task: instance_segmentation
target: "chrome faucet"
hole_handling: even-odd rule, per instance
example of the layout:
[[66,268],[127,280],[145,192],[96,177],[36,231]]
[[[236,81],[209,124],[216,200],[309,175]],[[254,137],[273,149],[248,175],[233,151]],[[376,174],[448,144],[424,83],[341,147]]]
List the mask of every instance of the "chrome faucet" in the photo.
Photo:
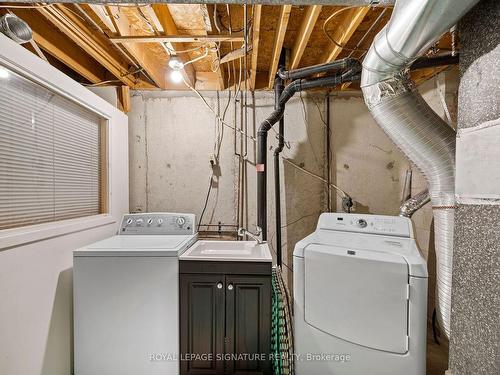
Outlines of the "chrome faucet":
[[238,236],[240,237],[244,237],[245,235],[251,238],[257,242],[259,244],[263,244],[264,242],[262,239],[262,230],[261,228],[257,226],[257,233],[253,233],[242,227],[241,226],[238,230]]

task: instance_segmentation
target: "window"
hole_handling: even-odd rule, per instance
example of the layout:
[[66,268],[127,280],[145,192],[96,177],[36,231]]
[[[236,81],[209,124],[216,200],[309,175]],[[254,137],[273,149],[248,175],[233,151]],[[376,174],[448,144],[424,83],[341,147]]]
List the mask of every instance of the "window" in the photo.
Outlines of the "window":
[[106,186],[105,169],[106,151],[105,147],[106,133],[105,121],[97,114],[15,73],[0,66],[0,229],[4,229],[94,215],[106,212]]

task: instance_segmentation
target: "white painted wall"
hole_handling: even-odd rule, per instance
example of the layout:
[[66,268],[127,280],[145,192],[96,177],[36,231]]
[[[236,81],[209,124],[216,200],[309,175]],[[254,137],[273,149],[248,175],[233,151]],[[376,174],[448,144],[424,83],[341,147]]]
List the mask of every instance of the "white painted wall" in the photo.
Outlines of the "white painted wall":
[[17,44],[0,34],[0,65],[6,66],[51,89],[97,112],[109,120],[109,196],[110,214],[87,218],[77,219],[22,228],[0,231],[0,375],[68,375],[72,373],[72,250],[114,234],[120,218],[128,209],[128,118],[115,108]]

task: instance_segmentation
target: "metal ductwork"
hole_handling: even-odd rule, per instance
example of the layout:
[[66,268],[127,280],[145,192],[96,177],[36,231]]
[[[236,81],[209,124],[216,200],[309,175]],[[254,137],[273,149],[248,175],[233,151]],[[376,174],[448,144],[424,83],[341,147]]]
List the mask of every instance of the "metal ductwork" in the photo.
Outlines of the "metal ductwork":
[[410,198],[403,203],[400,208],[400,216],[405,217],[411,218],[415,212],[424,206],[429,202],[430,202],[430,198],[428,189],[425,190]]
[[0,18],[0,32],[4,34],[11,39],[17,43],[20,44],[26,43],[31,41],[33,37],[32,31],[29,25],[25,21],[18,17],[12,14],[8,13],[1,17]]
[[428,105],[414,87],[408,75],[408,68],[420,56],[480,0],[398,0],[389,23],[377,35],[363,62],[361,85],[366,103],[376,121],[398,147],[423,173],[429,185],[429,193],[434,210],[435,242],[437,265],[437,282],[436,305],[439,323],[446,336],[450,336],[451,291],[455,194],[455,132]]

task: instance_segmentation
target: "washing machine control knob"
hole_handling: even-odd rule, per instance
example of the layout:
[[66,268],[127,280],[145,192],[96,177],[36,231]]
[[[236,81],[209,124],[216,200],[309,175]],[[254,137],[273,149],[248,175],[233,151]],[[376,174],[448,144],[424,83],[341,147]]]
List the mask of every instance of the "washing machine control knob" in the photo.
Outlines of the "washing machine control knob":
[[127,219],[126,223],[129,225],[133,223],[133,219],[132,218],[128,218],[130,219]]
[[147,221],[147,222],[150,226],[153,222],[153,219],[151,218],[150,217]]
[[365,228],[367,227],[367,223],[366,220],[362,219],[358,219],[357,222],[357,226],[360,228]]
[[176,223],[177,221],[177,225],[180,227],[181,227],[186,223],[186,219],[183,217],[178,217]]

